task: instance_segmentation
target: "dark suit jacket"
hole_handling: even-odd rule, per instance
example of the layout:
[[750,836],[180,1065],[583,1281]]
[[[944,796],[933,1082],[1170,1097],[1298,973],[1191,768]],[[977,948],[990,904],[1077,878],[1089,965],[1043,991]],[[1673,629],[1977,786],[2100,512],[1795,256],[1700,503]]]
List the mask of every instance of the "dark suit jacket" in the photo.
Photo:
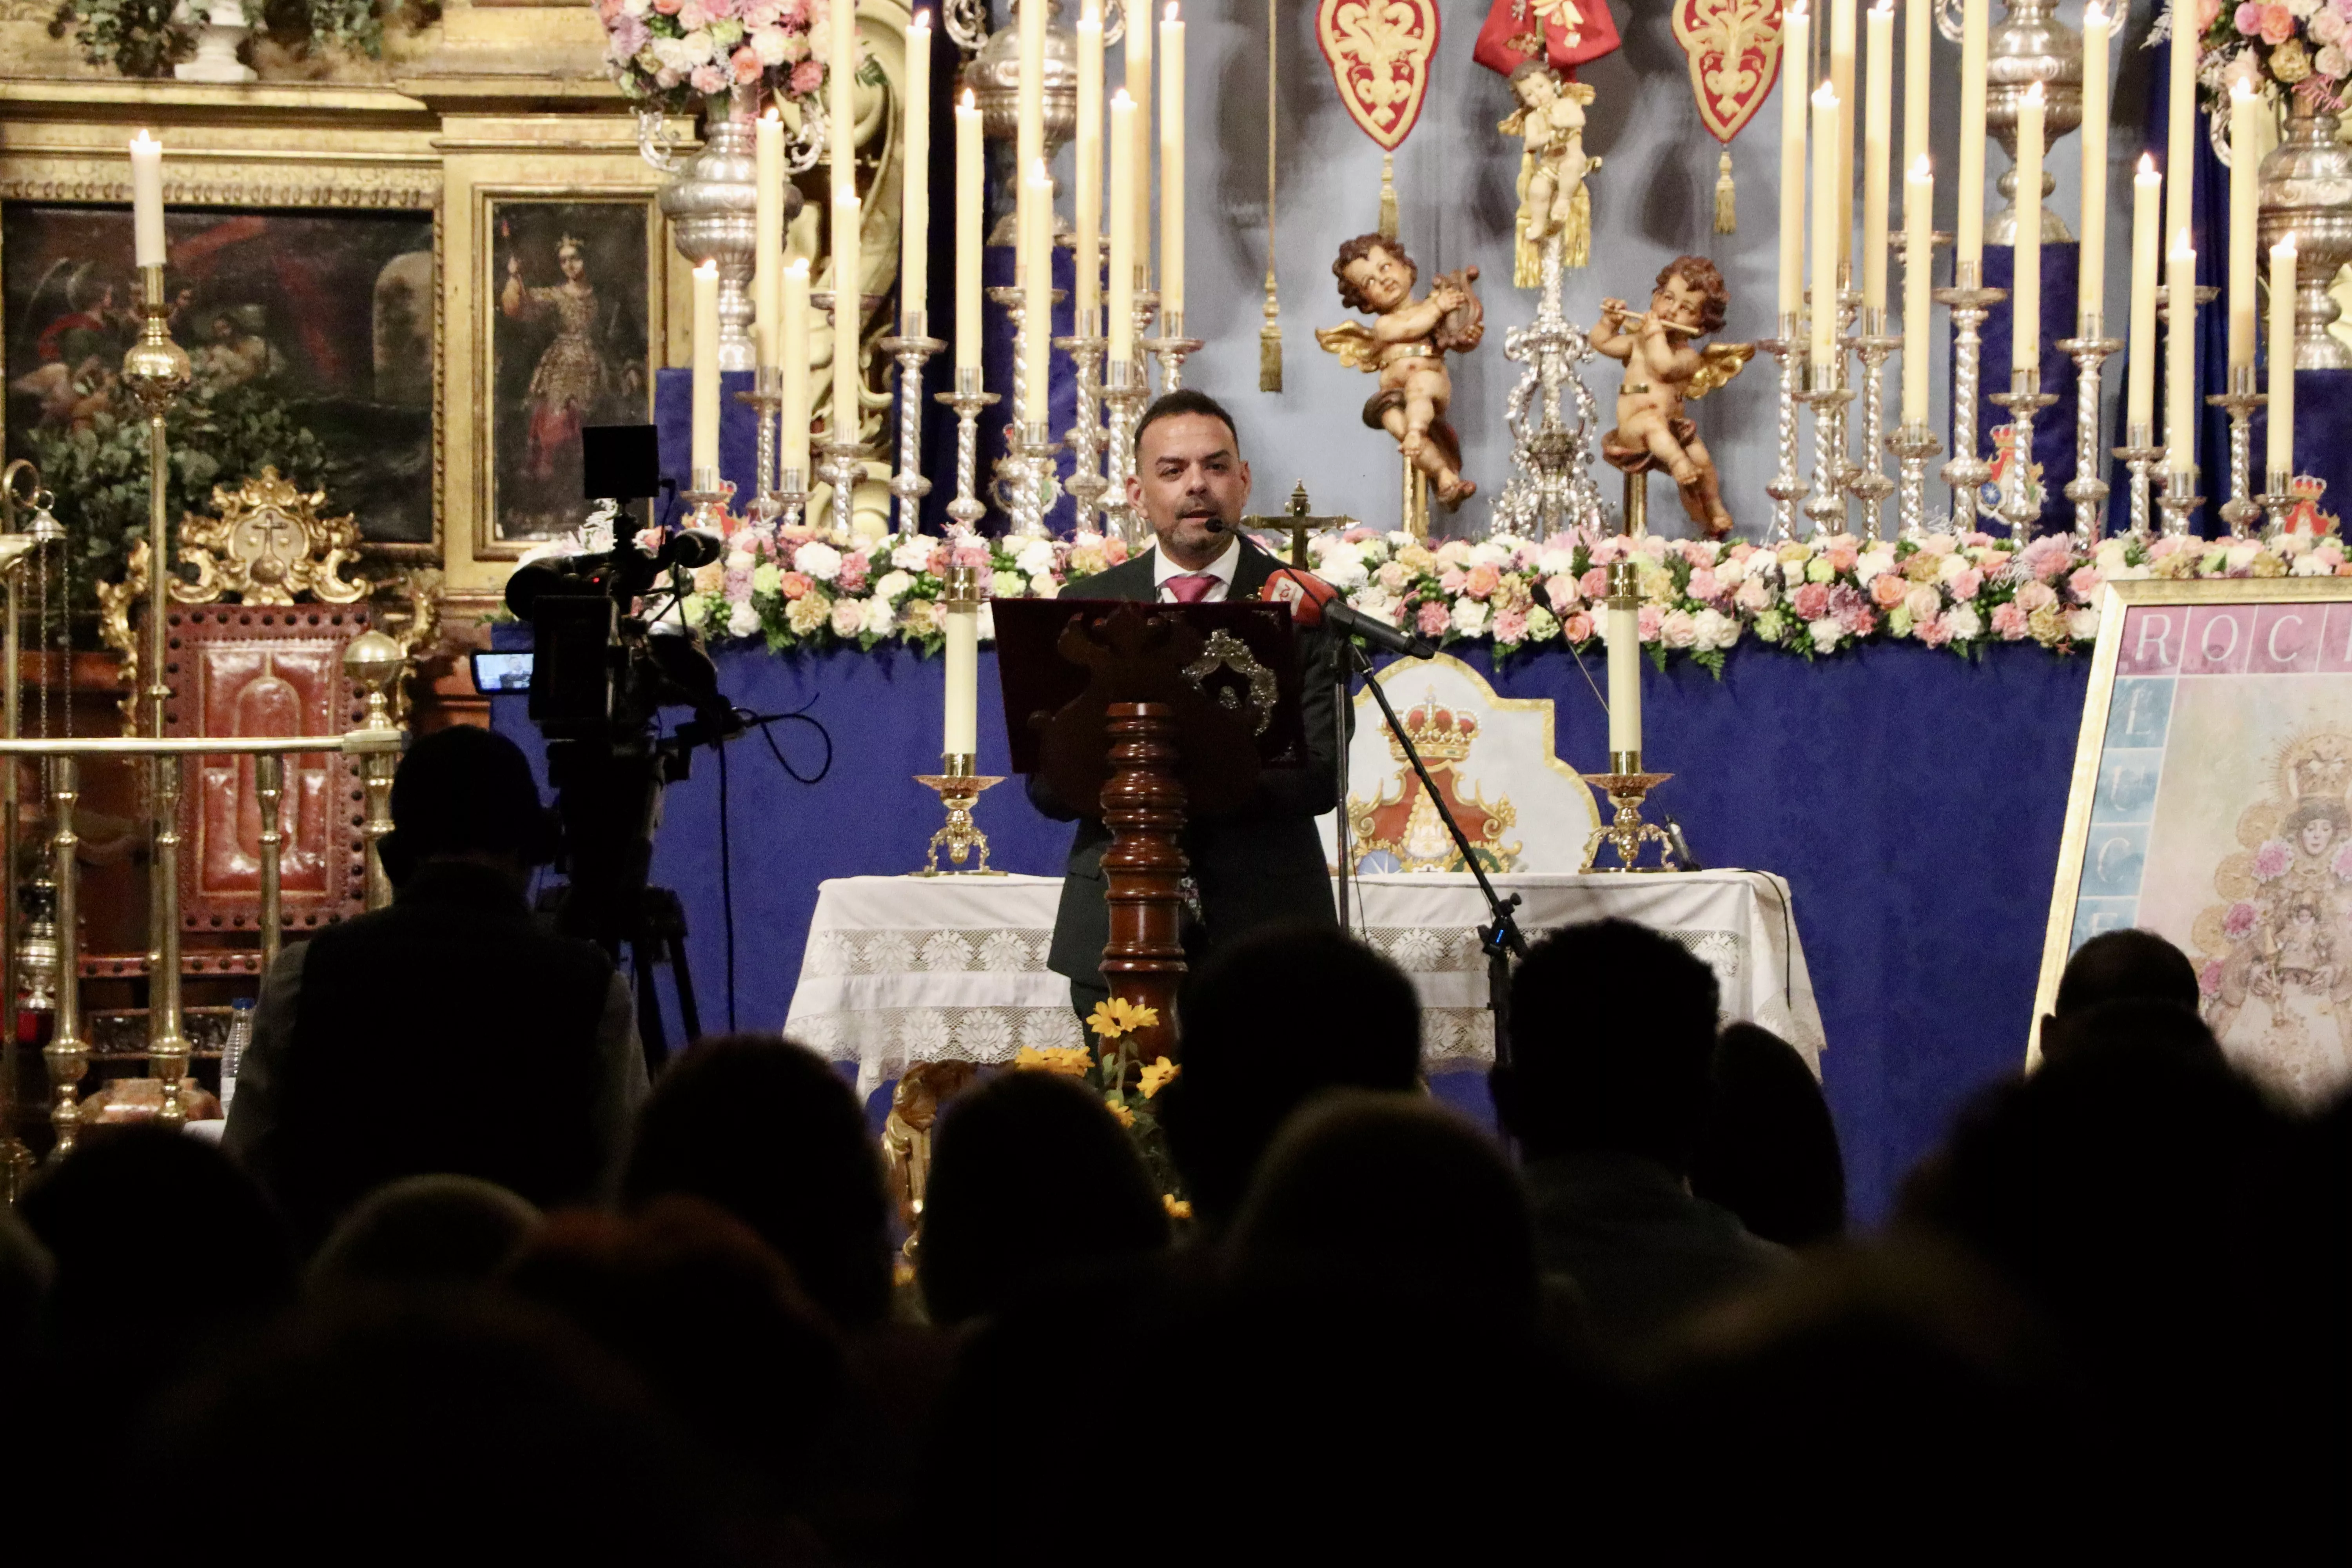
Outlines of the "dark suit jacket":
[[[1338,752],[1334,707],[1337,648],[1331,635],[1318,629],[1299,636],[1303,724],[1311,761],[1305,766],[1265,770],[1252,801],[1235,816],[1189,824],[1182,840],[1202,900],[1202,921],[1187,937],[1187,947],[1196,957],[1212,944],[1228,942],[1253,927],[1285,921],[1336,921],[1328,868],[1313,819],[1337,804]],[[1097,817],[1081,817],[1069,858],[1047,964],[1056,972],[1088,984],[1100,984],[1100,958],[1108,938],[1106,885],[1099,861],[1110,837]],[[1154,552],[1147,552],[1072,586],[1070,598],[1155,601]],[[1228,596],[1234,602],[1255,598],[1279,562],[1246,539]],[[1033,773],[1026,782],[1030,798],[1046,816],[1066,820],[1075,816]]]

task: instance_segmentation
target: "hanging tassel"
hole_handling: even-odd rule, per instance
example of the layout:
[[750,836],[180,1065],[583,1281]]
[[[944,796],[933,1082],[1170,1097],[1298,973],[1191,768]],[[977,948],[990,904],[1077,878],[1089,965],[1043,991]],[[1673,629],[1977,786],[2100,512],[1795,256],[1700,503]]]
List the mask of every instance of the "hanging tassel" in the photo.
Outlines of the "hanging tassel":
[[1715,232],[1728,235],[1737,233],[1736,195],[1731,155],[1727,148],[1720,155],[1716,190]]
[[1515,224],[1514,259],[1514,288],[1532,289],[1540,287],[1541,280],[1539,248],[1528,238],[1528,221],[1523,212]]
[[1591,201],[1589,181],[1580,181],[1571,198],[1570,209],[1563,242],[1562,264],[1566,267],[1580,268],[1590,264],[1591,228]]
[[1283,389],[1282,336],[1279,321],[1279,309],[1274,275],[1270,270],[1266,279],[1265,298],[1263,309],[1265,321],[1260,333],[1259,388],[1261,392],[1279,394]]
[[1267,34],[1266,267],[1260,344],[1259,390],[1277,395],[1283,391],[1282,346],[1276,271],[1276,220],[1277,169],[1279,0],[1267,0]]
[[1394,184],[1392,154],[1383,153],[1379,226],[1378,231],[1383,238],[1393,241],[1399,237],[1400,218],[1397,194]]

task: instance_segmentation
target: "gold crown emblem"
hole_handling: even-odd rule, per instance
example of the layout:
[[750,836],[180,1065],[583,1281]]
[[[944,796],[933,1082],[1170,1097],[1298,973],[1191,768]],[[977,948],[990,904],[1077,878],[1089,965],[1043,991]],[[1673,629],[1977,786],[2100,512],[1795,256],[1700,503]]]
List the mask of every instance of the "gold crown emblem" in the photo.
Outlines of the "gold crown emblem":
[[[2293,792],[2297,799],[2319,796],[2344,796],[2347,784],[2352,784],[2352,755],[2340,749],[2341,738],[2327,737],[2291,763]],[[2336,745],[2326,745],[2326,740],[2336,740]]]
[[2327,481],[2322,478],[2311,475],[2295,475],[2288,480],[2288,493],[2298,500],[2316,501],[2327,489]]
[[[1432,694],[1404,715],[1404,729],[1424,762],[1459,762],[1468,756],[1479,728],[1476,716],[1443,707]],[[1397,762],[1404,761],[1403,751],[1391,737],[1390,748]]]

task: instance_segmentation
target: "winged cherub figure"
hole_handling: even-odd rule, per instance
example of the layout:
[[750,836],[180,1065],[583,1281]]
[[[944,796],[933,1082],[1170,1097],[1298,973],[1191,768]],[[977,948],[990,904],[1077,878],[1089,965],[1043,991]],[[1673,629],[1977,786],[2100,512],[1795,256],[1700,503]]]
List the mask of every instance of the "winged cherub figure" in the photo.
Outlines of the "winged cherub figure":
[[1563,237],[1563,265],[1578,268],[1588,264],[1590,243],[1590,194],[1584,183],[1601,161],[1588,158],[1583,149],[1584,109],[1595,96],[1589,84],[1561,81],[1540,53],[1515,67],[1507,80],[1520,108],[1498,124],[1501,133],[1523,137],[1524,148],[1516,190],[1521,201],[1516,225],[1517,241],[1514,281],[1519,288],[1539,285],[1542,247],[1555,234]]
[[1727,290],[1717,267],[1705,258],[1685,254],[1658,273],[1647,313],[1634,313],[1621,299],[1604,299],[1600,323],[1589,341],[1596,351],[1627,365],[1617,403],[1617,427],[1602,437],[1602,456],[1614,466],[1631,473],[1654,465],[1674,477],[1688,516],[1711,538],[1729,533],[1734,521],[1723,503],[1717,467],[1683,405],[1727,382],[1753,356],[1753,344],[1715,344],[1700,350],[1692,340],[1720,330],[1727,310]]
[[1444,417],[1452,394],[1443,354],[1475,350],[1483,337],[1483,307],[1470,289],[1479,272],[1475,266],[1439,276],[1425,300],[1412,299],[1418,268],[1397,241],[1369,233],[1342,244],[1332,268],[1343,305],[1375,316],[1369,328],[1358,322],[1317,331],[1318,344],[1339,355],[1344,365],[1379,374],[1380,388],[1363,407],[1364,424],[1391,433],[1403,457],[1427,476],[1438,500],[1450,508],[1473,496],[1477,487],[1461,475],[1459,437]]

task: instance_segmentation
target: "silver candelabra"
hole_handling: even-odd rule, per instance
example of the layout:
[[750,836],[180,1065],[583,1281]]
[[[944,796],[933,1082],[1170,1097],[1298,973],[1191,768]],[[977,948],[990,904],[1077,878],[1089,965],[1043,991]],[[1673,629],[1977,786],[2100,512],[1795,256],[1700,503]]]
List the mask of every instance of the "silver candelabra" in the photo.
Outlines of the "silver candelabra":
[[2113,448],[2113,455],[2127,466],[2128,532],[2133,539],[2144,542],[2151,536],[2151,495],[2156,469],[2166,455],[2164,448],[2155,444],[2153,428],[2146,423],[2128,426],[2125,444]]
[[2102,362],[2123,348],[2122,342],[2103,336],[2101,311],[2094,308],[2079,310],[2076,335],[2057,341],[2056,349],[2071,357],[2077,367],[2076,397],[2076,472],[2063,492],[2075,506],[2075,531],[2078,542],[2086,549],[2095,544],[2104,533],[2104,507],[2110,489],[2100,470]]
[[1887,440],[1887,447],[1898,461],[1898,478],[1895,489],[1900,538],[1916,543],[1926,537],[1924,493],[1927,461],[1942,448],[1940,441],[1924,422],[1903,424]]
[[[1562,239],[1556,235],[1547,242],[1542,258],[1542,290],[1535,322],[1507,334],[1505,358],[1526,366],[1507,401],[1506,422],[1514,437],[1514,474],[1494,504],[1489,536],[1539,539],[1570,525],[1599,531],[1604,516],[1599,489],[1589,474],[1590,443],[1598,420],[1594,397],[1575,369],[1595,356],[1586,333],[1567,320],[1562,308]],[[1572,387],[1576,406],[1573,423],[1563,416],[1563,393]]]
[[1184,311],[1180,308],[1170,308],[1162,312],[1161,330],[1159,334],[1141,341],[1139,345],[1160,363],[1163,391],[1172,392],[1181,388],[1184,360],[1205,345],[1203,342],[1185,335]]
[[2008,299],[2008,290],[1981,285],[1980,263],[1956,261],[1954,286],[1934,291],[1934,300],[1948,307],[1955,333],[1952,361],[1953,455],[1941,466],[1940,478],[1953,491],[1952,525],[1956,532],[1974,531],[1981,502],[1981,487],[1991,473],[1991,465],[1981,457],[1979,431],[1979,330],[1993,306]]
[[920,532],[920,503],[932,487],[921,471],[920,438],[924,370],[927,360],[948,347],[944,342],[928,335],[928,311],[920,307],[902,310],[899,334],[879,341],[880,352],[892,355],[899,368],[898,463],[889,489],[897,501],[897,531],[903,536]]
[[1766,489],[1774,500],[1773,541],[1785,543],[1796,539],[1795,519],[1798,503],[1807,491],[1799,467],[1798,403],[1801,398],[1801,357],[1805,352],[1805,317],[1800,312],[1783,312],[1779,317],[1777,336],[1760,342],[1758,346],[1775,359],[1779,374],[1776,398],[1776,470]]
[[1862,365],[1862,463],[1847,489],[1864,504],[1864,541],[1875,543],[1881,537],[1882,510],[1885,499],[1896,489],[1896,483],[1885,476],[1879,455],[1885,449],[1882,371],[1888,357],[1903,345],[1900,335],[1888,335],[1884,308],[1863,311],[1861,332],[1849,340]]
[[780,413],[782,404],[782,368],[773,364],[756,367],[754,389],[736,394],[737,400],[753,408],[755,420],[755,493],[748,515],[772,526],[781,509],[775,496]]
[[[1026,319],[1027,290],[1017,286],[990,289],[990,300],[1004,308],[1013,330],[1013,376],[1004,456],[998,460],[993,493],[998,504],[1013,521],[1013,533],[1021,536],[1044,536],[1044,515],[1051,507],[1043,491],[1054,477],[1054,444],[1050,436],[1050,410],[1028,408],[1024,367],[1026,358],[1027,333],[1033,329]],[[1059,303],[1066,295],[1057,289],[1047,291],[1050,302]],[[1037,330],[1050,331],[1050,321],[1039,324]]]
[[2164,531],[2168,537],[2184,538],[2189,535],[2194,517],[2205,499],[2196,493],[2199,470],[2192,465],[2185,469],[2168,469],[2166,476],[2165,489],[2159,504],[2165,514]]
[[2207,396],[2207,404],[2226,410],[2229,420],[2229,493],[2219,512],[2235,538],[2248,538],[2255,521],[2263,516],[2263,509],[2252,497],[2251,486],[2251,421],[2254,410],[2267,405],[2266,394],[2254,390],[2255,369],[2252,364],[2239,364],[2229,369],[2229,391]]
[[1129,500],[1127,480],[1131,468],[1136,428],[1148,398],[1148,384],[1139,362],[1109,361],[1105,369],[1104,398],[1108,413],[1106,459],[1106,489],[1102,504],[1108,531],[1115,530],[1131,550],[1141,548],[1146,529]]
[[[1076,527],[1082,530],[1097,530],[1100,526],[1094,515],[1104,508],[1103,497],[1110,486],[1100,466],[1108,442],[1103,425],[1101,373],[1108,340],[1092,331],[1083,331],[1071,336],[1055,338],[1053,346],[1069,354],[1073,362],[1076,400],[1074,423],[1066,439],[1073,457],[1073,472],[1066,486],[1074,500]],[[1097,323],[1078,323],[1083,328],[1093,329]]]
[[938,394],[935,400],[951,409],[957,416],[956,494],[947,509],[952,532],[973,533],[987,510],[976,494],[977,423],[980,414],[999,401],[998,395],[982,390],[983,371],[978,367],[957,367],[953,374],[953,391]]

